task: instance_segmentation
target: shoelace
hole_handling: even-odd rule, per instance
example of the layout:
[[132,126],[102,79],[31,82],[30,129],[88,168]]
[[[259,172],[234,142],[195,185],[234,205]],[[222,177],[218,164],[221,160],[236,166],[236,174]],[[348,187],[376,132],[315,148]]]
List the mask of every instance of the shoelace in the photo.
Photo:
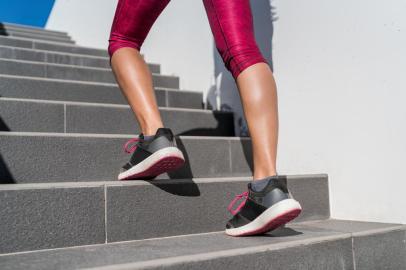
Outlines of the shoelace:
[[[233,215],[237,214],[240,210],[245,204],[248,197],[248,191],[246,191],[242,193],[237,195],[236,196],[231,202],[228,207],[228,211]],[[242,198],[243,198],[243,201],[238,205],[236,209],[233,209],[234,204]]]
[[[129,140],[125,143],[125,144],[123,148],[126,153],[130,153],[134,152],[137,147],[137,146],[136,142],[141,141],[143,140],[139,138],[134,138]],[[129,148],[129,144],[130,145],[135,142],[136,143]]]

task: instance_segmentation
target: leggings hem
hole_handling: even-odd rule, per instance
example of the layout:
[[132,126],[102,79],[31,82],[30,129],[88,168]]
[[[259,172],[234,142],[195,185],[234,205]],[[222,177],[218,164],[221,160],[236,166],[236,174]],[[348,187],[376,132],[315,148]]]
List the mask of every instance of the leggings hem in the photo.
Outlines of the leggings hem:
[[253,65],[259,63],[265,63],[269,65],[268,61],[266,59],[262,58],[257,58],[253,59],[250,59],[250,60],[243,63],[236,69],[230,69],[230,71],[235,80],[237,80],[237,78],[244,70]]

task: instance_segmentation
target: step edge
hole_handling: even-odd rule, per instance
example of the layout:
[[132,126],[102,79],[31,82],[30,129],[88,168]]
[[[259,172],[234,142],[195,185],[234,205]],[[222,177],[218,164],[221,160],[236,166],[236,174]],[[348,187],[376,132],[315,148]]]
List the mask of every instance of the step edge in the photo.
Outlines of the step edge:
[[50,29],[33,26],[21,24],[14,23],[10,22],[2,21],[0,23],[7,27],[8,26],[20,28],[25,29],[30,29],[43,31],[47,31],[59,33],[65,33],[67,34],[69,32],[65,32],[63,31]]
[[[83,66],[73,65],[54,63],[46,62],[42,62],[27,60],[16,59],[8,58],[4,58],[0,57],[0,61],[5,62],[12,62],[22,64],[30,64],[46,66],[51,66],[63,67],[79,69],[88,69],[102,71],[107,71],[112,72],[111,68],[94,67],[90,66]],[[157,73],[150,73],[154,76],[157,76],[174,78],[178,78],[178,76],[174,75],[165,75]],[[158,64],[146,63],[149,65],[160,65]]]
[[[18,37],[41,40],[50,41],[54,41],[64,43],[69,43],[76,42],[69,36],[60,36],[48,34],[32,33],[15,31],[11,30],[5,30],[7,31],[2,31],[1,36],[12,37]],[[24,36],[19,36],[19,35],[23,35]]]
[[[65,56],[79,57],[86,58],[94,59],[103,60],[109,61],[111,59],[108,57],[99,56],[93,55],[83,54],[59,51],[45,50],[33,48],[19,47],[14,46],[0,45],[0,50],[1,48],[17,50],[34,52],[36,53],[53,54]],[[149,62],[146,64],[160,66],[160,64],[158,63],[153,63]],[[10,59],[8,58],[2,58],[5,59]],[[32,62],[36,62],[38,61],[34,61]],[[24,61],[26,60],[21,60]]]
[[[7,131],[0,131],[0,136],[13,136],[30,137],[34,136],[41,137],[66,137],[81,138],[79,137],[88,138],[109,138],[113,139],[126,138],[135,138],[133,137],[139,134],[108,134],[86,133],[68,133],[46,132],[29,132]],[[221,136],[188,136],[182,135],[180,136],[175,136],[182,139],[189,140],[224,140],[233,141],[250,140],[250,137]]]
[[[38,183],[4,184],[0,184],[0,191],[9,191],[28,190],[33,189],[37,190],[46,189],[55,189],[78,188],[110,187],[116,187],[149,186],[156,184],[188,184],[192,182],[201,184],[214,183],[244,182],[252,181],[252,176],[234,176],[230,177],[197,177],[178,179],[159,179],[151,181],[140,180],[136,181],[123,181],[113,180],[109,181],[69,182],[46,182]],[[306,181],[309,179],[323,179],[327,181],[325,174],[304,174],[302,175],[287,175],[288,180],[297,180]]]
[[1,38],[3,38],[11,40],[18,40],[30,42],[33,43],[30,45],[34,46],[37,43],[43,43],[53,45],[63,46],[70,47],[75,47],[88,49],[108,52],[102,49],[98,48],[96,48],[84,47],[76,44],[60,42],[45,40],[37,39],[27,38],[12,36],[8,36],[0,35]]
[[[0,78],[4,78],[20,80],[31,80],[40,81],[44,83],[54,82],[55,83],[81,84],[86,85],[100,86],[109,87],[114,87],[118,88],[118,85],[115,83],[96,82],[92,81],[83,81],[63,79],[51,78],[42,77],[30,76],[17,75],[5,74],[0,74]],[[176,88],[160,87],[156,87],[153,89],[158,90],[171,91],[179,93],[180,92],[185,92],[189,94],[197,94],[202,95],[202,93],[196,91]]]
[[0,28],[0,31],[3,31],[7,33],[11,31],[12,32],[16,33],[29,34],[36,34],[49,36],[54,37],[68,37],[72,38],[72,36],[67,32],[55,32],[48,30],[38,29],[27,29],[25,28],[12,26],[3,24]]
[[44,53],[56,54],[61,55],[73,56],[80,57],[91,58],[105,60],[109,60],[109,57],[98,56],[94,55],[81,54],[66,52],[57,51],[47,50],[37,49],[33,48],[19,47],[14,46],[0,45],[0,50],[1,48],[14,49],[28,51]]
[[[131,109],[129,105],[122,104],[106,103],[85,102],[77,101],[64,101],[54,100],[32,99],[22,98],[4,97],[0,96],[0,101],[5,101],[22,102],[29,103],[52,104],[59,105],[76,106],[99,107],[111,108],[124,109]],[[233,114],[233,112],[227,111],[222,111],[202,109],[192,108],[172,107],[168,107],[158,106],[158,109],[164,111],[192,112],[207,114],[217,113],[218,114]]]

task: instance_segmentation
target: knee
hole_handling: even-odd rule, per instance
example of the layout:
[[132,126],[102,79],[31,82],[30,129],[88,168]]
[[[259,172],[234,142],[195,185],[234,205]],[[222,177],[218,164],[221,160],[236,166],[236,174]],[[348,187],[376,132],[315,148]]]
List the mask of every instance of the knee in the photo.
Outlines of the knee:
[[235,45],[225,50],[218,49],[226,67],[231,73],[235,80],[240,73],[250,66],[260,62],[269,63],[263,56],[259,49],[256,45]]

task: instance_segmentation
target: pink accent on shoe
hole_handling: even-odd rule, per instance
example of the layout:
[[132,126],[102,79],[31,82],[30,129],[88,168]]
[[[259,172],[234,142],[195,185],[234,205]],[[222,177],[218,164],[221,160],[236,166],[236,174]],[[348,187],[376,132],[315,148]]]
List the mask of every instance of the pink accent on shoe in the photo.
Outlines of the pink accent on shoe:
[[[245,204],[248,196],[248,191],[246,191],[242,193],[237,195],[231,202],[228,207],[228,211],[233,215],[237,214]],[[232,208],[237,201],[241,199],[242,198],[244,199],[236,209],[234,211]]]
[[142,140],[138,137],[139,138],[135,138],[128,140],[125,144],[123,148],[126,153],[130,153],[134,152],[137,147],[137,145],[135,144],[130,147],[132,148],[128,148],[129,145],[135,142],[141,141]]

